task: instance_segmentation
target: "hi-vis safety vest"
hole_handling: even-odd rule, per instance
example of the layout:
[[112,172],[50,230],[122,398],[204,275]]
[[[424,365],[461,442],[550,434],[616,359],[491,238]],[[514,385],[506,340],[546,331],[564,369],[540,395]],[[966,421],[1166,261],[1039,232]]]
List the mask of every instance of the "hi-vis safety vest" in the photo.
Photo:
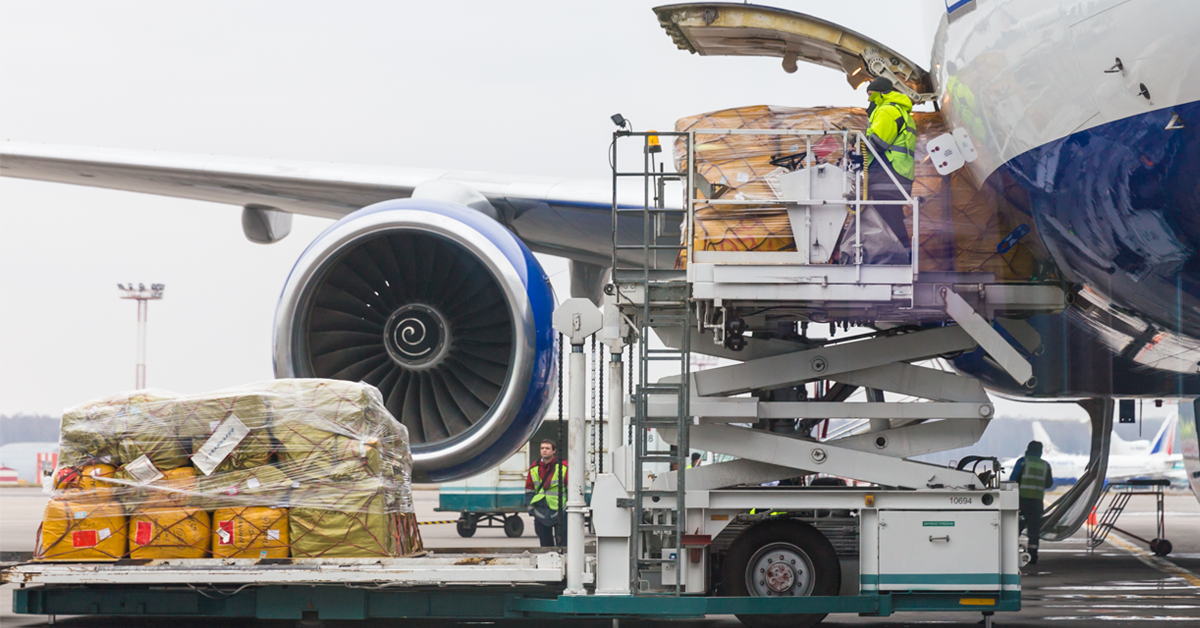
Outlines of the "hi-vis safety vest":
[[[915,177],[915,151],[917,140],[915,122],[911,115],[912,101],[906,96],[898,92],[876,95],[877,102],[868,124],[867,135],[873,138],[876,149],[882,146],[884,150],[883,154],[887,159],[896,175],[912,181]],[[873,158],[869,153],[866,157],[866,165],[870,165]]]
[[1019,498],[1044,499],[1046,479],[1049,473],[1049,465],[1039,458],[1028,455],[1024,456],[1024,464],[1019,482]]
[[531,468],[530,472],[533,483],[537,490],[534,496],[530,502],[531,506],[544,499],[548,507],[552,510],[559,510],[559,487],[562,480],[563,472],[563,465],[560,463],[556,463],[554,473],[543,486],[539,465],[535,465]]

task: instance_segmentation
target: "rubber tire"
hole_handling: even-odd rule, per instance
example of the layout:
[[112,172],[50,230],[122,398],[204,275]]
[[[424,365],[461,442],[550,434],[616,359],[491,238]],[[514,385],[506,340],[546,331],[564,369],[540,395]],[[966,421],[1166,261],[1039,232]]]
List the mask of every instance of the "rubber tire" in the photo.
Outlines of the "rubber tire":
[[1170,554],[1173,549],[1173,545],[1169,540],[1163,539],[1153,539],[1150,544],[1150,549],[1156,556],[1164,557]]
[[522,536],[525,526],[523,519],[518,515],[513,514],[505,518],[503,528],[507,537],[512,538],[518,538]]
[[[789,519],[766,520],[746,530],[732,543],[723,560],[721,595],[744,597],[749,595],[745,582],[745,573],[749,561],[758,549],[771,543],[780,542],[791,543],[805,552],[813,564],[815,579],[810,596],[838,596],[841,586],[841,569],[835,549],[825,536],[809,524]],[[737,615],[738,619],[749,628],[807,628],[819,624],[828,614],[799,614],[795,615]]]
[[459,535],[464,538],[469,538],[473,536],[477,529],[476,522],[472,519],[463,517],[456,522],[456,530]]

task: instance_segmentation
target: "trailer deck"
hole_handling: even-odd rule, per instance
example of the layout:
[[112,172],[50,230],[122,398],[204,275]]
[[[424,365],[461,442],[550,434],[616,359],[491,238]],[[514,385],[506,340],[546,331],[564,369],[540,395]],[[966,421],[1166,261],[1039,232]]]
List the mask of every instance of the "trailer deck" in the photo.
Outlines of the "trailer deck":
[[565,562],[559,552],[525,552],[518,554],[492,553],[432,553],[417,557],[393,558],[267,559],[193,559],[140,561],[125,561],[114,563],[27,563],[4,569],[2,582],[40,585],[102,585],[121,584],[136,585],[273,583],[278,584],[375,584],[387,586],[512,585],[562,582]]

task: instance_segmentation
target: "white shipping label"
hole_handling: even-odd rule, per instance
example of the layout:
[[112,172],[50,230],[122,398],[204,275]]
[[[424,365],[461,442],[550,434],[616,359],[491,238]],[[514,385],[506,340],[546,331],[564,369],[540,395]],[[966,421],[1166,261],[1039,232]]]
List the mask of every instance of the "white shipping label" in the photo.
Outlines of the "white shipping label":
[[253,477],[248,479],[246,483],[248,489],[253,489],[257,488],[261,485],[260,481],[256,478]]
[[267,536],[268,540],[272,540],[276,541],[280,540],[280,530],[276,529],[269,529],[267,532]]
[[217,533],[222,543],[227,544],[231,541],[232,535],[229,531],[224,528],[218,528]]
[[97,531],[97,535],[99,540],[105,540],[111,536],[111,532],[109,528],[105,528]]
[[135,460],[125,465],[124,470],[142,485],[156,480],[164,476],[155,466],[148,456],[144,454]]
[[736,178],[739,183],[745,183],[749,181],[749,175],[745,172],[737,172]]
[[249,432],[249,428],[235,415],[231,414],[226,420],[221,423],[207,441],[192,457],[193,465],[206,475],[210,475],[213,471],[246,436]]

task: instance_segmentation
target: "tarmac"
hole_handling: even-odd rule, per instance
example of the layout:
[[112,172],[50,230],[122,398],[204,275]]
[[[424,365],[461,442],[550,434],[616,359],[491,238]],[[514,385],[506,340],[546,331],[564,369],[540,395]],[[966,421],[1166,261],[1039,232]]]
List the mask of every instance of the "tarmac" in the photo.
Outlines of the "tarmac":
[[[1023,610],[995,616],[993,625],[1011,627],[1158,627],[1163,625],[1200,626],[1200,504],[1190,492],[1176,492],[1165,497],[1167,538],[1174,544],[1174,551],[1164,559],[1153,555],[1131,536],[1113,533],[1108,541],[1090,553],[1086,547],[1086,529],[1061,543],[1043,542],[1038,565],[1026,567],[1022,578]],[[0,627],[50,626],[112,628],[211,628],[215,625],[260,628],[292,628],[296,621],[214,621],[210,619],[55,617],[13,614],[10,591],[14,585],[0,586]],[[42,510],[47,498],[38,488],[0,488],[0,554],[32,551]],[[532,521],[526,516],[526,532],[521,538],[509,539],[500,528],[480,528],[472,538],[459,537],[453,524],[422,525],[422,536],[427,548],[536,547]],[[979,625],[982,615],[967,613],[906,613],[884,618],[833,615],[822,624],[889,627],[935,625],[949,627]],[[359,622],[327,621],[324,628],[411,628],[433,626],[562,626],[562,621],[468,621],[391,620]],[[1153,498],[1135,497],[1118,523],[1119,528],[1148,539],[1155,535]],[[620,627],[701,626],[705,628],[732,628],[742,625],[733,616],[718,616],[702,620],[672,621],[620,620]],[[456,514],[435,512],[437,491],[419,490],[413,493],[419,521],[454,520]],[[570,620],[570,628],[610,627],[613,622]]]

